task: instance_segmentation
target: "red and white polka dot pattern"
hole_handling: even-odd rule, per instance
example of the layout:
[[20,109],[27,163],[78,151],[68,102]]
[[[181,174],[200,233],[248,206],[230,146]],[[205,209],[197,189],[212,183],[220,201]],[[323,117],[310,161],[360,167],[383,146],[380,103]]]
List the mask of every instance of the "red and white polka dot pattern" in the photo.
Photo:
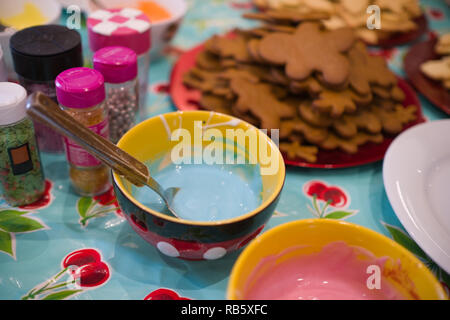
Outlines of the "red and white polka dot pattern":
[[252,240],[260,233],[264,226],[262,226],[251,234],[232,240],[214,243],[202,243],[191,241],[184,241],[176,239],[165,238],[155,233],[148,230],[144,222],[139,220],[135,215],[131,215],[131,217],[127,217],[133,229],[148,242],[153,245],[163,254],[167,256],[191,260],[215,260],[223,257],[229,252],[242,248]]

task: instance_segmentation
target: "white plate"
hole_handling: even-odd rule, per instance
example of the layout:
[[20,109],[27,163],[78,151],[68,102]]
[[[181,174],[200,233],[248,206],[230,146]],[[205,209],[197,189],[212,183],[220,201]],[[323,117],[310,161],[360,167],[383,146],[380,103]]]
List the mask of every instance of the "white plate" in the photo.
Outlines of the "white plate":
[[383,165],[383,176],[384,184],[388,198],[398,218],[410,235],[429,256],[446,271],[450,274],[450,120],[439,120],[417,125],[407,130],[396,138],[390,146],[386,154]]

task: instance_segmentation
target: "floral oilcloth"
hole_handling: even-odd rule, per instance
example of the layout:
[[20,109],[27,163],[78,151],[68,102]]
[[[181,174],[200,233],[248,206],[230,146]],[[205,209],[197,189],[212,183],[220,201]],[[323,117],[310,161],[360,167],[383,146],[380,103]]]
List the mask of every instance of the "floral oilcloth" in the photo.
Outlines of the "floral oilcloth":
[[[166,299],[224,299],[231,269],[241,251],[228,255],[221,259],[209,261],[186,261],[165,256],[135,233],[123,217],[112,190],[98,198],[78,197],[70,187],[67,164],[64,155],[43,154],[42,161],[46,179],[46,195],[34,205],[17,208],[8,207],[4,200],[0,200],[0,299],[135,299],[139,300]],[[367,227],[394,239],[418,256],[432,271],[447,289],[450,284],[450,276],[438,267],[405,232],[390,205],[384,189],[382,175],[382,162],[348,169],[324,170],[288,167],[285,186],[277,209],[262,232],[289,221],[315,217],[333,219],[341,219]],[[244,20],[240,15],[252,9],[251,0],[227,0],[196,1],[190,0],[188,13],[174,40],[161,59],[151,62],[149,93],[147,104],[147,117],[176,110],[168,94],[168,83],[172,67],[181,53],[202,42],[214,34],[224,32],[234,27],[246,28],[256,25],[254,21]],[[450,10],[442,0],[421,1],[431,29],[424,38],[450,31]],[[409,45],[386,50],[374,49],[375,53],[385,56],[395,72],[403,77],[402,62]],[[424,114],[430,121],[448,117],[419,95]],[[87,50],[87,33],[84,25],[82,29],[83,46]],[[77,281],[70,274],[78,274]],[[62,23],[67,18],[63,14]]]

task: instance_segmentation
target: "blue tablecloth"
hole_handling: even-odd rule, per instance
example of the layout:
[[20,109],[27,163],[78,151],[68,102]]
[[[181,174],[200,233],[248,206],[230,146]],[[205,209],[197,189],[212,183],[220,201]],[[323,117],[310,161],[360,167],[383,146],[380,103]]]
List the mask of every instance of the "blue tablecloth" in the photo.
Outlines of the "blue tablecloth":
[[[41,202],[30,208],[10,208],[0,199],[0,222],[3,210],[13,210],[17,217],[16,228],[0,227],[0,299],[20,299],[26,296],[36,299],[50,298],[57,299],[143,299],[150,293],[161,288],[169,289],[179,296],[194,299],[224,299],[229,275],[233,265],[240,252],[229,255],[221,260],[192,262],[166,257],[138,236],[127,223],[114,203],[114,197],[107,195],[99,199],[81,199],[72,191],[68,180],[67,167],[64,155],[41,154],[48,185],[48,193]],[[426,256],[403,229],[388,201],[383,184],[382,173],[382,162],[349,169],[327,170],[288,168],[285,186],[276,212],[266,226],[265,230],[289,221],[314,217],[311,199],[304,191],[305,184],[317,181],[339,188],[345,195],[346,200],[340,209],[348,212],[348,216],[339,216],[347,221],[362,225],[393,238],[412,251],[424,261],[442,282],[450,286],[450,277]],[[220,33],[235,27],[250,27],[256,23],[241,18],[242,13],[252,9],[248,0],[225,0],[197,1],[189,0],[189,10],[171,48],[163,58],[152,62],[147,110],[150,116],[176,110],[166,90],[172,66],[180,53],[200,43],[216,33]],[[70,282],[69,272],[64,270],[63,260],[71,253],[88,247],[96,251],[107,270],[99,279],[91,279],[92,286],[80,288]],[[450,10],[442,0],[421,1],[433,32],[441,33],[450,31]],[[381,52],[387,57],[392,68],[398,75],[403,75],[402,62],[408,45]],[[425,116],[430,120],[446,118],[446,115],[431,105],[424,97],[419,96]],[[82,33],[85,48],[87,46],[86,32],[83,28]],[[46,290],[36,293],[36,289],[46,285]],[[329,206],[324,215],[337,209]],[[53,279],[58,281],[53,284],[48,282]],[[82,220],[86,215],[91,218]]]

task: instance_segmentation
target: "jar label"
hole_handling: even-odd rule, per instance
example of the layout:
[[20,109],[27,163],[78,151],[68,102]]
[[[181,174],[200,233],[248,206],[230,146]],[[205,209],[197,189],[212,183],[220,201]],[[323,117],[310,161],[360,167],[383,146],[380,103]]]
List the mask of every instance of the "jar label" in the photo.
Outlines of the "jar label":
[[33,170],[33,163],[30,154],[30,149],[28,143],[26,143],[18,147],[8,148],[8,152],[10,160],[12,171],[14,175],[19,175],[24,174],[32,170]]
[[[84,167],[92,167],[97,166],[101,164],[100,160],[93,156],[82,147],[76,143],[72,140],[64,136],[64,141],[67,157],[69,163],[75,166]],[[109,133],[108,119],[105,120],[93,126],[88,128],[94,132],[107,139],[108,139]]]

